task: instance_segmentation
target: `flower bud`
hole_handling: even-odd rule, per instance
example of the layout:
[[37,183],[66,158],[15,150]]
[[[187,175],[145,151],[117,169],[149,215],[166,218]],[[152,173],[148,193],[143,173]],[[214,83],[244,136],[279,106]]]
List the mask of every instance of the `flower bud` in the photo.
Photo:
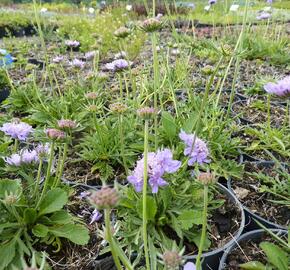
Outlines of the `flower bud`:
[[216,179],[214,175],[212,173],[206,172],[208,173],[200,173],[197,178],[197,180],[203,184],[204,185],[208,185],[216,183]]
[[88,109],[87,107],[88,111],[92,112],[96,112],[98,109],[97,105],[93,104],[89,106],[88,105]]
[[206,65],[206,66],[201,69],[203,70],[201,70],[203,74],[208,75],[209,75],[213,74],[214,70],[212,66],[208,65]]
[[117,38],[125,38],[129,36],[130,34],[130,29],[129,29],[125,27],[121,27],[115,31],[114,34]]
[[47,129],[46,132],[47,136],[51,139],[55,139],[53,140],[60,139],[64,139],[66,135],[65,132],[58,130],[59,129],[49,128],[51,129]]
[[86,93],[85,96],[87,99],[93,99],[91,100],[97,99],[98,95],[96,92],[88,92],[90,93]]
[[126,105],[119,102],[111,104],[110,105],[109,107],[112,112],[115,113],[121,114],[125,112],[126,110],[127,112],[128,107]]
[[177,251],[165,251],[163,255],[163,261],[165,266],[170,269],[174,270],[178,269],[178,268],[182,261],[182,258]]
[[162,27],[162,23],[159,19],[155,18],[149,18],[142,22],[141,27],[142,30],[146,32],[154,32],[160,30]]
[[222,45],[221,49],[223,54],[225,55],[223,56],[230,56],[232,53],[232,49],[230,45],[226,44],[224,44],[225,45]]
[[61,119],[63,120],[58,120],[58,127],[62,129],[71,129],[76,127],[76,122],[72,120],[68,119]]
[[151,119],[154,114],[156,114],[155,109],[151,107],[144,107],[142,108],[141,108],[137,110],[137,114],[142,118],[147,119]]
[[100,210],[103,209],[110,209],[116,206],[118,202],[119,198],[117,191],[113,188],[112,188],[105,186],[106,187],[102,187],[102,189],[94,192],[91,194],[90,199],[91,203],[96,206],[96,208]]
[[15,204],[18,200],[18,197],[14,194],[8,194],[10,195],[6,195],[4,201],[5,204],[7,205],[11,205]]

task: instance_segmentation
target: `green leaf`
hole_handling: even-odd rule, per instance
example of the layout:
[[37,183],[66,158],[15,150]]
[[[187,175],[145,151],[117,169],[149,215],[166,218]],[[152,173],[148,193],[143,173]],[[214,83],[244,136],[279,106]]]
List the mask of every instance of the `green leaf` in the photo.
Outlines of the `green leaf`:
[[175,119],[171,116],[171,114],[165,111],[165,112],[162,113],[162,117],[161,119],[164,131],[169,140],[171,140],[176,136],[177,132],[177,128],[175,123]]
[[60,188],[56,188],[47,192],[39,206],[39,215],[42,215],[55,212],[56,211],[61,210],[66,203],[67,203],[68,199],[67,193]]
[[266,270],[266,266],[260,262],[258,261],[252,261],[239,265],[242,269],[253,270]]
[[33,227],[32,232],[35,236],[40,237],[42,238],[47,236],[49,230],[48,227],[42,224],[37,224]]
[[[147,206],[146,210],[147,214],[147,220],[149,220],[153,221],[155,217],[157,210],[157,208],[155,200],[153,197],[147,196]],[[143,212],[143,204],[142,199],[140,199],[137,204],[137,211],[139,215],[140,218],[142,218]]]
[[155,247],[151,237],[149,235],[148,240],[149,247],[150,253],[150,269],[153,270],[157,270],[157,252],[156,247]]
[[89,233],[87,228],[83,226],[78,224],[74,224],[70,223],[71,224],[66,224],[59,226],[50,227],[48,231],[57,237],[61,237],[66,238],[72,242],[79,245],[85,245],[88,243],[89,239]]
[[37,215],[36,210],[32,208],[28,208],[26,209],[25,209],[23,217],[26,224],[32,224],[36,221]]
[[285,152],[286,148],[284,144],[280,139],[275,136],[273,136],[273,139],[276,140],[276,141],[281,147]]
[[50,221],[55,224],[67,224],[72,222],[73,221],[73,217],[68,212],[64,210],[61,210],[56,212],[51,216],[50,217]]
[[197,225],[202,224],[202,211],[194,210],[185,210],[181,212],[181,213],[178,217],[178,219],[181,225],[182,229],[188,230],[189,229],[195,224]]
[[0,250],[0,269],[6,269],[6,267],[10,264],[13,259],[15,255],[16,249],[16,240],[14,239],[5,244],[1,243]]
[[261,249],[262,248],[265,253],[267,257],[269,262],[278,269],[281,270],[287,270],[288,268],[288,259],[287,255],[281,248],[274,244],[269,242],[264,242],[260,243],[260,245]]
[[22,189],[20,180],[0,179],[0,199],[4,199],[6,194],[21,194],[21,191]]

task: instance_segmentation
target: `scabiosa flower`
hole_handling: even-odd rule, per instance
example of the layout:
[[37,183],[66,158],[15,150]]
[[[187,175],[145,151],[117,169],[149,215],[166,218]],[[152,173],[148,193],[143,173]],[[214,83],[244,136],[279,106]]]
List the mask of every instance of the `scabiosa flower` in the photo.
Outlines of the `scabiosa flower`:
[[188,165],[191,166],[196,162],[199,164],[208,163],[211,161],[208,159],[209,151],[205,142],[197,137],[195,139],[195,134],[187,134],[182,129],[179,134],[179,138],[184,142],[186,146],[184,151],[184,155],[190,157],[188,161]]
[[58,64],[56,63],[61,63],[64,59],[64,57],[62,56],[57,56],[53,58],[52,61],[52,62]]
[[[181,165],[181,161],[173,160],[173,155],[170,149],[163,149],[165,150],[160,150],[155,153],[153,152],[148,153],[148,171],[149,183],[152,189],[152,193],[157,193],[159,187],[164,186],[169,184],[162,178],[165,173],[173,173],[177,171]],[[131,175],[127,179],[134,187],[137,192],[141,192],[143,188],[143,184],[144,162],[144,156],[141,160],[137,161],[136,167]]]
[[97,51],[90,51],[86,53],[85,54],[85,59],[89,61],[89,60],[93,60],[96,55],[97,55]]
[[81,60],[77,59],[74,59],[74,60],[70,62],[70,65],[75,68],[82,69],[84,68],[85,64],[85,62]]
[[216,178],[215,177],[212,173],[207,172],[205,173],[201,173],[197,176],[197,180],[203,184],[203,185],[207,185],[212,184],[216,182]]
[[129,62],[123,59],[118,59],[111,62],[112,63],[107,63],[105,66],[106,69],[112,71],[120,71],[128,68],[131,64],[131,62]]
[[58,120],[57,123],[59,128],[64,129],[70,129],[75,128],[77,124],[76,123],[75,121],[68,119],[60,119],[62,120]]
[[129,108],[126,105],[119,102],[111,104],[110,103],[109,107],[112,112],[121,114],[122,113],[127,112],[125,111]]
[[0,129],[2,131],[7,135],[13,137],[11,138],[17,139],[21,141],[25,141],[29,135],[33,130],[32,126],[29,125],[29,124],[22,122],[15,122],[17,121],[10,123],[5,123]]
[[290,95],[290,76],[288,76],[283,79],[275,83],[270,82],[264,85],[264,88],[266,92],[270,94],[274,94],[281,97],[285,97]]
[[91,224],[95,223],[93,222],[97,222],[102,218],[102,214],[96,209],[95,209],[92,214],[91,217],[90,225]]
[[209,0],[208,3],[210,5],[216,4],[217,2],[217,0]]
[[19,153],[15,154],[14,154],[9,157],[4,158],[5,162],[10,165],[18,167],[24,164],[30,164],[38,162],[38,152],[37,154],[36,150],[30,150],[24,149],[26,150],[21,150]]
[[196,270],[196,268],[195,264],[191,262],[188,262],[184,265],[183,270]]
[[141,117],[145,119],[150,119],[155,113],[156,115],[156,112],[154,108],[152,107],[145,107],[141,108],[137,110],[137,114]]
[[76,40],[66,40],[65,43],[66,46],[73,48],[77,48],[80,44],[80,42]]
[[46,132],[47,136],[51,139],[55,140],[56,139],[64,139],[66,135],[65,132],[62,131],[57,129],[51,128],[49,129],[47,129]]
[[102,209],[110,209],[116,206],[118,202],[119,198],[117,191],[113,188],[111,188],[107,186],[103,187],[100,190],[92,192],[91,197],[90,195],[90,200],[93,205],[97,207],[97,209],[101,210]]
[[154,18],[150,18],[143,21],[141,25],[141,29],[146,32],[153,32],[157,31],[162,28],[162,22],[160,20],[161,16]]
[[38,144],[35,149],[35,150],[37,153],[39,157],[43,157],[47,155],[49,155],[50,151],[50,144],[48,143],[44,143],[46,144]]
[[261,12],[256,18],[258,20],[265,20],[270,18],[271,16],[271,14],[267,12],[263,12],[265,11]]
[[118,28],[114,33],[114,35],[118,38],[125,38],[129,36],[130,34],[130,29],[127,29],[129,28],[123,26],[123,27]]

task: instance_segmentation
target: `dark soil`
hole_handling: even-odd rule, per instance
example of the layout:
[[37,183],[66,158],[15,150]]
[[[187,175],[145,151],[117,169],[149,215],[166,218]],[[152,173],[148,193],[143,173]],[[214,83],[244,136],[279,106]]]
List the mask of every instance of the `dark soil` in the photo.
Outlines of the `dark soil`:
[[[251,173],[261,173],[265,175],[269,176],[273,179],[279,177],[280,183],[286,185],[287,183],[285,177],[281,176],[277,170],[273,167],[267,167],[259,166],[254,163],[247,163],[245,169],[246,173],[244,175],[242,180],[236,180],[231,183],[233,189],[239,199],[249,210],[265,219],[280,225],[284,226],[288,226],[290,222],[290,210],[287,206],[275,203],[269,200],[280,200],[282,198],[276,197],[272,194],[268,192],[261,192],[263,185],[271,187],[273,183],[263,183],[261,178],[260,180],[256,175],[251,175]],[[281,195],[288,196],[286,190],[285,194],[278,194]]]
[[259,246],[259,244],[263,241],[267,241],[275,244],[275,240],[269,236],[265,234],[262,238],[263,239],[253,239],[239,243],[239,246],[236,248],[229,254],[226,262],[227,264],[224,269],[227,270],[235,270],[242,269],[238,266],[241,264],[246,263],[250,261],[258,261],[264,264],[267,264],[266,256]]

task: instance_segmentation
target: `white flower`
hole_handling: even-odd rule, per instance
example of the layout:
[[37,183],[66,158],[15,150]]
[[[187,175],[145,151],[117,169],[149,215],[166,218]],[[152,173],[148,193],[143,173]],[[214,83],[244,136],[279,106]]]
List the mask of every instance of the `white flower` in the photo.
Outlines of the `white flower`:
[[232,6],[231,4],[230,11],[235,12],[239,9],[239,5],[235,4],[233,4]]
[[126,5],[126,9],[127,11],[131,11],[132,9],[132,5]]
[[47,12],[47,8],[41,8],[40,13],[44,13]]
[[91,7],[88,9],[88,11],[91,15],[92,14],[95,12],[95,9]]
[[206,11],[209,11],[211,7],[212,6],[208,5],[204,7],[205,12]]

